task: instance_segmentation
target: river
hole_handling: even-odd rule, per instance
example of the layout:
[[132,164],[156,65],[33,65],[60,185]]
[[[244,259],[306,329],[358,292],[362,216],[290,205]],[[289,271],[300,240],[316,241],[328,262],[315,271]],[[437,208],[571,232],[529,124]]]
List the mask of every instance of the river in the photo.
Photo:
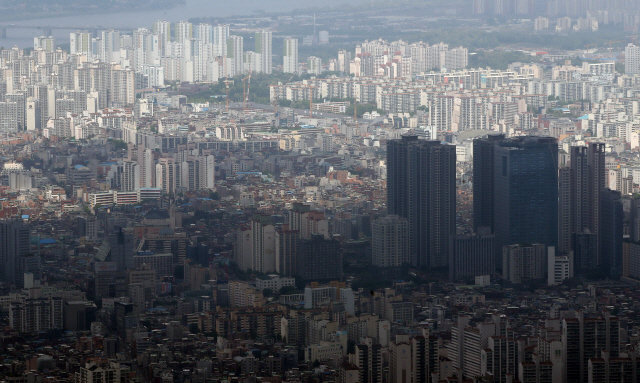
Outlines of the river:
[[[151,28],[155,21],[163,19],[173,22],[199,17],[216,17],[243,16],[250,15],[260,10],[270,13],[277,12],[288,13],[297,8],[308,8],[316,6],[337,6],[346,2],[359,3],[363,0],[324,0],[320,2],[316,0],[242,0],[228,1],[206,0],[186,0],[185,5],[174,8],[148,11],[127,12],[100,14],[88,14],[47,18],[0,23],[0,25],[14,24],[18,26],[52,26],[56,27],[81,26],[119,28],[144,27]],[[0,38],[0,47],[8,48],[15,45],[21,48],[28,48],[33,46],[33,37],[42,36],[43,30],[27,28],[12,28],[8,27],[6,38]],[[70,29],[53,29],[53,35],[59,44],[68,44]]]

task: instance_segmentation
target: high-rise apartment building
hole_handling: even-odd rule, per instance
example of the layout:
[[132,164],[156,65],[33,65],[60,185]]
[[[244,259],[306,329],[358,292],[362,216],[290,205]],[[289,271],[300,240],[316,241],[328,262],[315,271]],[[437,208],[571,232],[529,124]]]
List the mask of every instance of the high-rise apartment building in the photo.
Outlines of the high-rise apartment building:
[[225,56],[227,52],[227,41],[229,38],[229,24],[221,24],[213,27],[213,41],[212,39],[213,47],[213,56],[216,57]]
[[141,174],[140,167],[137,162],[131,161],[123,161],[123,168],[121,186],[121,191],[134,191],[140,189],[140,184]]
[[309,56],[307,59],[307,73],[309,74],[318,75],[322,73],[322,62],[320,58],[315,56]]
[[283,44],[283,73],[298,73],[298,39],[289,37],[284,39]]
[[34,37],[34,49],[37,50],[39,49],[44,51],[51,52],[55,51],[56,47],[55,42],[55,38],[51,36],[41,36],[37,37]]
[[243,37],[241,36],[231,35],[227,40],[227,45],[226,43],[227,50],[226,54],[227,60],[227,67],[228,73],[224,73],[225,76],[236,76],[241,75],[244,71],[244,64],[243,41]]
[[514,245],[504,246],[502,250],[502,274],[503,278],[513,283],[521,283],[527,280],[544,278],[547,267],[546,258],[546,249],[544,245],[540,244],[533,244],[531,245]]
[[382,346],[378,343],[373,343],[371,338],[366,338],[367,343],[358,344],[356,345],[355,364],[359,369],[360,375],[359,382],[364,383],[382,383],[383,379],[383,373]]
[[286,276],[292,276],[296,275],[298,270],[297,267],[298,249],[300,236],[298,230],[294,230],[290,229],[289,225],[284,225],[275,231],[275,271],[281,275]]
[[271,216],[263,214],[255,214],[251,220],[252,242],[252,265],[248,268],[265,273],[275,271],[275,228],[272,223]]
[[399,267],[409,263],[408,254],[409,241],[408,234],[408,222],[406,218],[393,215],[379,218],[372,223],[372,265],[379,267]]
[[256,62],[257,72],[263,72],[267,74],[272,74],[272,32],[270,31],[262,30],[255,33],[255,52],[259,59],[259,67]]
[[190,41],[193,37],[193,24],[187,21],[181,21],[175,24],[175,42],[185,44]]
[[564,346],[563,354],[566,376],[564,381],[569,382],[586,382],[588,377],[588,362],[590,358],[599,358],[602,351],[608,351],[611,357],[616,358],[620,355],[620,322],[618,318],[614,316],[596,317],[585,317],[584,312],[579,311],[576,318],[565,318],[562,322],[562,342]]
[[101,38],[100,59],[104,62],[108,63],[117,62],[120,60],[120,32],[115,30],[108,30],[102,31]]
[[[569,174],[569,191],[566,190],[566,170],[561,170],[560,187],[560,203],[564,204],[559,209],[560,228],[559,235],[560,252],[564,252],[572,249],[565,246],[572,241],[566,238],[577,234],[590,233],[600,235],[601,193],[605,186],[605,148],[603,143],[590,143],[587,147],[577,146],[571,148],[571,160]],[[595,255],[595,265],[601,264],[599,253]]]
[[455,182],[455,173],[456,155],[455,146],[442,144],[437,141],[418,140],[418,136],[404,136],[399,140],[389,140],[387,146],[387,186],[387,201],[389,213],[408,219],[409,237],[409,263],[422,266],[435,267],[447,266],[450,253],[451,240],[455,232],[456,187]]
[[640,74],[640,47],[631,43],[626,46],[625,51],[625,74],[631,75]]
[[90,32],[86,31],[76,31],[70,33],[70,53],[78,55],[86,55],[90,58],[93,54],[91,40],[92,40],[92,36]]
[[63,299],[59,297],[48,297],[50,298],[30,299],[12,302],[9,307],[9,327],[21,333],[33,333],[47,331],[54,329],[63,329]]

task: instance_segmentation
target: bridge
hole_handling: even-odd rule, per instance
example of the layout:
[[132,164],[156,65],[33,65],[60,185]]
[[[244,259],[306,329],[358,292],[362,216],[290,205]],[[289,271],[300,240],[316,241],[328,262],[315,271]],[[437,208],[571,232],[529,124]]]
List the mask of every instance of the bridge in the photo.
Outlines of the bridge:
[[47,36],[51,36],[53,30],[85,30],[91,32],[96,38],[98,30],[99,31],[112,29],[122,31],[130,31],[137,30],[139,27],[119,27],[97,26],[54,26],[32,25],[3,24],[2,24],[0,24],[0,38],[7,38],[7,30],[12,29],[34,29],[43,31],[43,35]]

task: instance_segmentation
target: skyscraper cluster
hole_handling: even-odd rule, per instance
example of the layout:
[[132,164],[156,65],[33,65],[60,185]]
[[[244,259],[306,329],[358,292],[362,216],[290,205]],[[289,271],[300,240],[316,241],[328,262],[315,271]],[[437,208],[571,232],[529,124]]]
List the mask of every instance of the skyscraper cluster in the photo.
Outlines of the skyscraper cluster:
[[[271,73],[272,69],[272,34],[268,31],[259,31],[255,33],[255,51],[244,52],[244,45],[242,36],[231,35],[227,24],[213,25],[205,23],[195,25],[184,20],[173,24],[163,19],[153,24],[153,29],[139,28],[130,35],[121,35],[119,31],[112,30],[102,31],[100,36],[94,38],[89,31],[76,31],[70,33],[70,50],[72,55],[85,55],[88,61],[97,60],[108,63],[117,63],[147,77],[148,86],[164,86],[164,80],[188,82],[201,81],[216,81],[220,78],[236,76],[250,71]],[[37,40],[39,46],[47,47],[51,45],[47,40]]]
[[[384,75],[392,78],[399,77],[410,77],[411,75],[435,69],[449,70],[464,69],[468,63],[468,50],[462,47],[450,49],[448,44],[440,43],[431,46],[427,43],[419,42],[410,44],[401,40],[390,42],[380,39],[381,40],[366,41],[356,47],[354,58],[350,60],[343,70],[357,76],[369,76]],[[349,56],[338,54],[337,70],[342,68],[342,60],[346,61]]]

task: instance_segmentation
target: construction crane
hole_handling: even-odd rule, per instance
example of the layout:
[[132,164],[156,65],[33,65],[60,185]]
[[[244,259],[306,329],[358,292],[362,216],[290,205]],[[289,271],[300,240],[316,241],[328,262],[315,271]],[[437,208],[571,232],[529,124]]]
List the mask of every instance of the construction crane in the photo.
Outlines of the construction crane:
[[611,55],[612,49],[612,44],[620,43],[624,43],[624,41],[609,41],[604,44],[609,44],[609,52]]
[[[248,76],[242,79],[243,83],[243,112],[247,113],[246,112],[248,106],[248,102],[250,87],[250,81],[252,73],[250,71]],[[245,81],[248,80],[248,83]]]
[[597,44],[587,44],[586,46],[585,44],[586,52],[584,53],[588,53],[590,47],[594,47],[597,48]]

